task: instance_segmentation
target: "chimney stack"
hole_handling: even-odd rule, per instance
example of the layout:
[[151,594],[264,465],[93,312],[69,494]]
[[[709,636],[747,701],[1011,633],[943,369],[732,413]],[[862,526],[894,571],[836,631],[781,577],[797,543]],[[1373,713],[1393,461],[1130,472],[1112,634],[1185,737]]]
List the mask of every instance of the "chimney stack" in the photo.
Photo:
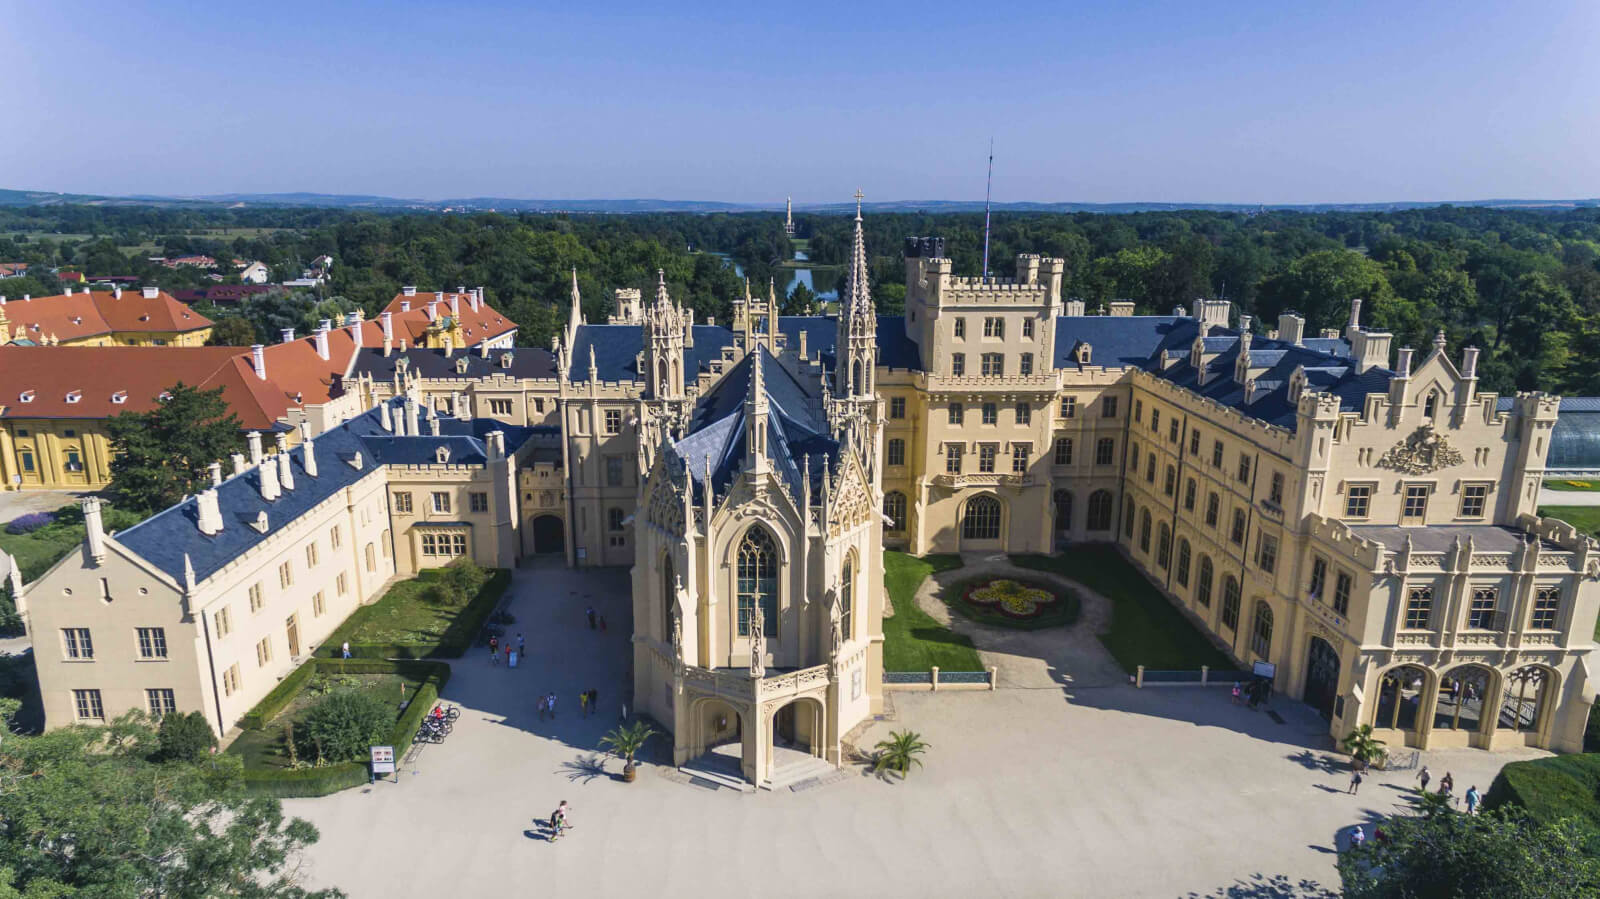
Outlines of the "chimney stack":
[[278,450],[276,457],[279,483],[284,490],[293,490],[295,486],[291,463],[287,434],[279,432],[276,436],[276,442]]
[[329,320],[323,320],[313,339],[318,357],[325,361],[330,358],[329,339],[329,331],[331,323]]
[[308,477],[318,477],[317,465],[314,453],[314,444],[309,421],[302,419],[299,426],[302,440],[302,451],[303,467]]
[[1360,320],[1360,313],[1363,301],[1359,298],[1351,299],[1349,319],[1345,331],[1345,336],[1353,345],[1354,341],[1353,333],[1361,331]]
[[469,300],[471,309],[475,312],[479,311],[483,296],[483,289],[481,286],[474,289],[470,295]]
[[1303,346],[1305,319],[1292,311],[1287,311],[1279,315],[1278,339],[1296,346]]
[[122,293],[122,288],[119,286],[115,286],[112,292],[114,300],[120,300]]
[[446,359],[450,358],[453,350],[453,341],[452,337],[449,333],[445,333],[443,340],[443,354]]
[[405,406],[406,430],[409,435],[415,436],[420,434],[418,423],[419,409],[416,401],[412,396],[407,396],[404,402]]
[[262,441],[261,434],[257,431],[250,431],[247,435],[247,442],[249,451],[250,461],[252,465],[259,465],[264,457],[262,447]]
[[72,296],[74,293],[74,288],[68,285],[65,289],[65,296]]
[[426,317],[431,322],[437,319],[437,302],[429,302],[425,308]]
[[402,286],[402,295],[406,297],[411,297],[416,295],[417,288],[414,286]]
[[408,300],[403,300],[401,303],[401,312],[409,312],[411,309],[411,302]]
[[200,492],[197,496],[198,527],[201,533],[207,536],[213,536],[221,532],[224,528],[224,523],[220,508],[219,496],[215,487]]
[[490,432],[486,435],[487,439],[488,459],[493,462],[505,458],[505,450],[504,431],[496,430]]
[[451,315],[458,320],[460,316],[460,300],[461,294],[455,294],[450,299]]
[[86,527],[86,545],[92,562],[98,565],[106,556],[105,539],[101,510],[101,500],[93,495],[82,499],[82,506]]
[[394,335],[392,313],[386,311],[380,314],[380,322],[383,335],[383,349],[385,357],[391,353],[394,339]]
[[379,404],[381,425],[384,431],[389,432],[393,432],[393,423],[391,413],[390,406],[386,401]]
[[247,469],[245,461],[245,456],[241,453],[231,453],[230,458],[232,465],[232,475],[237,476],[244,474]]
[[291,343],[295,339],[293,328],[285,328],[280,330],[281,343]]
[[257,378],[261,380],[267,380],[264,352],[264,345],[258,344],[254,344],[251,348],[253,370]]
[[256,469],[258,476],[260,493],[263,499],[270,502],[275,501],[280,497],[281,493],[277,466],[273,460],[268,459],[256,465]]
[[208,466],[208,470],[213,487],[220,486],[223,480],[222,471],[222,467],[220,462],[213,462]]
[[144,299],[158,299],[159,289],[160,288],[152,286],[142,287],[142,295]]

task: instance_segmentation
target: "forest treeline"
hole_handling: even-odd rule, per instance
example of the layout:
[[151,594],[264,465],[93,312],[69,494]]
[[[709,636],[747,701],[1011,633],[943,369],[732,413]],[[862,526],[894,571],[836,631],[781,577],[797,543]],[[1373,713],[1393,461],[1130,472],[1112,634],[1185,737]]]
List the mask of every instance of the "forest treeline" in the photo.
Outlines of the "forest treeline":
[[[1284,309],[1304,314],[1311,332],[1344,325],[1351,297],[1364,299],[1364,323],[1394,330],[1397,344],[1426,348],[1441,328],[1453,348],[1472,343],[1485,349],[1479,373],[1485,390],[1541,389],[1570,394],[1600,394],[1600,209],[1533,210],[1440,207],[1392,212],[1260,213],[1189,211],[1122,214],[997,214],[991,236],[991,271],[1008,276],[1020,251],[1066,259],[1065,294],[1085,299],[1091,309],[1118,298],[1134,299],[1140,312],[1163,313],[1202,296],[1225,296],[1269,330]],[[169,209],[81,206],[0,208],[0,261],[74,268],[91,276],[130,275],[173,289],[195,285],[202,273],[162,268],[147,257],[193,253],[262,260],[278,278],[293,277],[320,254],[336,259],[323,298],[376,311],[406,283],[426,290],[483,285],[496,305],[522,324],[522,342],[546,347],[564,319],[575,266],[589,321],[604,321],[614,287],[639,287],[650,297],[660,268],[674,297],[723,322],[744,286],[728,261],[737,263],[761,292],[794,250],[777,214],[507,215],[391,214],[324,209]],[[958,273],[977,274],[981,267],[983,216],[979,214],[867,214],[865,232],[879,311],[898,312],[904,297],[903,239],[922,235],[943,237]],[[851,247],[852,217],[800,215],[796,220],[813,263],[841,266]],[[37,268],[30,278],[0,281],[0,293],[51,292],[59,286]]]

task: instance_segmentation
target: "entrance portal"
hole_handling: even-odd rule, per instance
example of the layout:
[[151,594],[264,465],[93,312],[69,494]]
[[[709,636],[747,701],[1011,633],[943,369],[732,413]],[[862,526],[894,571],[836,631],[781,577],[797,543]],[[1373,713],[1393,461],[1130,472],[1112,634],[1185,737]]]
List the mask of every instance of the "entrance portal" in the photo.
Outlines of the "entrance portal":
[[1304,701],[1317,709],[1324,719],[1331,720],[1340,677],[1340,660],[1337,652],[1327,641],[1313,636],[1309,642],[1306,683],[1303,695]]
[[564,529],[562,519],[553,515],[542,515],[535,518],[532,523],[534,553],[538,554],[563,552],[564,547]]

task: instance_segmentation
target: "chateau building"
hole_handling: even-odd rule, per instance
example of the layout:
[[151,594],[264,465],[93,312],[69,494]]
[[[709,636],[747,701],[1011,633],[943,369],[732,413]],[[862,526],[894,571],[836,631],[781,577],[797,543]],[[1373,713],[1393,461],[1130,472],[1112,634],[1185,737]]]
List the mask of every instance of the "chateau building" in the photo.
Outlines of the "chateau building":
[[202,346],[209,339],[214,322],[157,288],[149,286],[137,292],[116,288],[110,291],[68,290],[62,295],[35,298],[25,294],[19,299],[0,296],[0,346],[12,344],[30,346]]
[[[669,728],[680,764],[711,750],[735,756],[746,781],[768,783],[792,751],[837,762],[842,741],[881,705],[884,546],[913,552],[1049,553],[1078,542],[1113,543],[1203,631],[1240,664],[1270,663],[1278,693],[1317,707],[1336,737],[1369,723],[1390,746],[1579,749],[1595,690],[1588,673],[1600,600],[1600,546],[1569,526],[1537,515],[1538,491],[1560,433],[1558,398],[1535,393],[1503,398],[1478,389],[1476,348],[1452,353],[1441,336],[1421,355],[1362,322],[1357,299],[1344,329],[1312,335],[1292,311],[1266,332],[1222,301],[1201,300],[1166,315],[1137,315],[1125,300],[1096,315],[1062,294],[1063,261],[1023,254],[1012,278],[959,277],[937,238],[907,241],[905,315],[875,314],[859,217],[839,316],[779,316],[776,291],[735,301],[731,323],[695,322],[659,283],[651,303],[624,289],[606,325],[583,321],[575,278],[570,315],[552,350],[502,347],[485,331],[469,351],[449,326],[401,336],[389,311],[372,339],[353,339],[341,384],[356,409],[314,445],[318,471],[338,469],[352,452],[384,469],[366,524],[393,534],[378,575],[428,564],[417,535],[450,522],[406,519],[388,485],[401,476],[428,481],[457,458],[392,463],[372,441],[421,441],[416,415],[471,430],[494,488],[490,519],[471,522],[470,551],[499,565],[529,553],[562,553],[568,565],[632,566],[635,706]],[[102,603],[95,566],[74,556],[27,590],[34,639],[129,606]],[[175,535],[205,517],[194,500],[102,544],[176,599],[187,577]],[[253,581],[193,561],[198,602],[227,603]],[[76,671],[64,658],[46,685],[60,722]],[[232,489],[247,518],[268,509],[248,474]],[[381,409],[411,404],[382,437]],[[269,540],[268,562],[304,547]],[[467,318],[463,311],[436,305],[427,320]],[[221,726],[243,708],[214,701]],[[486,428],[506,432],[508,449],[494,450]],[[313,517],[305,535],[331,523]]]

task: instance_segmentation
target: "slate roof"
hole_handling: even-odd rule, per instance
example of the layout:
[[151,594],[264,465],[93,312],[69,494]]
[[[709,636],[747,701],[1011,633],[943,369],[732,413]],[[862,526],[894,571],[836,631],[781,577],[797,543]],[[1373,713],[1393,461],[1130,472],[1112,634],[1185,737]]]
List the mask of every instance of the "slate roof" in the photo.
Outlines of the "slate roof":
[[[389,380],[394,377],[399,359],[406,358],[409,371],[417,373],[426,378],[480,378],[499,373],[516,378],[555,379],[557,371],[556,355],[545,348],[492,349],[486,359],[479,351],[456,350],[447,358],[442,349],[413,348],[402,352],[395,348],[386,356],[380,348],[362,348],[355,359],[352,374],[367,374],[378,380]],[[465,374],[458,373],[457,367],[464,358],[468,368]],[[511,358],[509,364],[504,363],[507,356]]]
[[[321,503],[375,472],[384,464],[435,464],[438,446],[451,448],[450,464],[482,464],[487,458],[485,435],[492,430],[504,431],[507,454],[514,454],[527,440],[552,437],[555,428],[521,427],[486,419],[437,419],[439,436],[396,437],[382,428],[378,410],[370,410],[312,439],[318,473],[315,478],[306,473],[304,445],[288,451],[295,488],[282,490],[279,499],[270,502],[261,498],[259,472],[254,466],[241,475],[229,477],[217,488],[224,528],[210,537],[198,531],[197,499],[191,497],[115,535],[117,542],[182,583],[186,553],[200,582],[266,540]],[[265,534],[256,530],[253,524],[264,510],[269,527]],[[363,466],[357,470],[349,462],[359,453]]]
[[[600,381],[630,381],[643,379],[638,367],[638,356],[643,350],[644,331],[641,325],[585,325],[578,328],[568,374],[569,380],[585,383],[589,377],[590,348],[593,348],[597,374]],[[735,346],[735,335],[729,328],[712,325],[693,325],[694,345],[685,347],[685,380],[690,381],[699,374],[709,372],[711,361],[721,358],[723,350]]]

